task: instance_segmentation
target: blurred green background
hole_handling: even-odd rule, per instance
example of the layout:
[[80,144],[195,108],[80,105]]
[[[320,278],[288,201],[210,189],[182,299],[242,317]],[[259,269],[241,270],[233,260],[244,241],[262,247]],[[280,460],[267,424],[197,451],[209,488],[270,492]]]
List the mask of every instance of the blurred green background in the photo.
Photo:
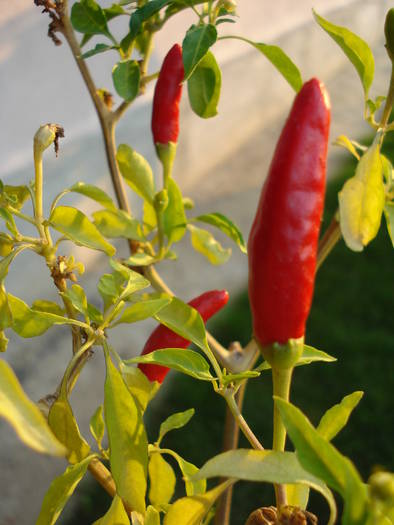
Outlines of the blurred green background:
[[[393,452],[394,333],[393,312],[393,284],[394,256],[392,244],[383,218],[379,236],[360,254],[352,253],[341,240],[318,272],[312,309],[307,327],[306,342],[336,357],[338,361],[334,363],[317,363],[298,368],[294,376],[291,399],[316,424],[327,409],[355,390],[363,390],[365,394],[346,427],[333,441],[337,448],[352,459],[365,480],[374,468],[381,466],[394,471]],[[200,466],[208,459],[221,451],[225,407],[222,399],[213,392],[211,385],[176,373],[171,373],[147,412],[148,433],[151,442],[157,438],[160,422],[173,413],[195,407],[196,413],[186,428],[172,432],[166,437],[163,446],[173,449],[186,459]],[[269,372],[264,372],[260,377],[249,381],[244,407],[246,420],[265,446],[269,448],[272,431],[272,386]],[[232,297],[226,309],[216,316],[208,327],[224,346],[235,340],[245,344],[251,339],[251,318],[246,290],[239,297]],[[231,525],[244,524],[250,512],[258,507],[273,504],[273,490],[269,485],[241,482],[235,484]],[[88,524],[103,515],[109,504],[108,496],[93,482],[84,482],[76,493],[77,505],[72,518],[61,522],[65,525]],[[337,194],[345,179],[354,173],[355,162],[350,159],[343,166],[338,176],[328,187],[323,232],[337,207]],[[328,515],[326,504],[319,495],[311,494],[310,510],[318,515],[321,523],[325,523]],[[394,161],[394,142],[390,135],[385,145],[385,153]],[[183,495],[182,486],[180,482],[177,496]],[[240,446],[248,446],[242,436]]]

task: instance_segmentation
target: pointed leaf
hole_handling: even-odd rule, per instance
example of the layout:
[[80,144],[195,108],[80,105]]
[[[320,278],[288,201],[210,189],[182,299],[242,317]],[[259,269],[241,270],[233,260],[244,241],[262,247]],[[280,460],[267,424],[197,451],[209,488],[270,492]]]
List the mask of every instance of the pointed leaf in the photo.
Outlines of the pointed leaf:
[[62,444],[58,441],[52,432],[46,420],[38,408],[26,395],[12,369],[5,361],[0,360],[0,416],[6,419],[14,429],[20,439],[28,446],[38,452],[58,456],[65,456],[66,450]]
[[247,253],[247,248],[241,232],[234,223],[225,216],[220,213],[209,213],[211,214],[200,215],[193,220],[203,222],[211,225],[217,228],[234,241],[238,245],[240,249],[243,253]]
[[95,47],[87,51],[81,55],[81,59],[86,59],[96,55],[107,51],[110,50],[116,49],[116,46],[104,44],[102,43],[98,43]]
[[78,193],[87,197],[102,205],[104,207],[111,210],[116,210],[116,207],[113,201],[104,190],[94,185],[86,184],[82,182],[78,182],[69,188],[69,191],[72,192]]
[[317,428],[316,429],[326,440],[330,441],[345,427],[350,416],[354,408],[356,407],[363,396],[363,392],[357,391],[344,397],[340,403],[335,405],[326,412],[321,419]]
[[127,213],[122,210],[102,210],[93,213],[94,223],[101,234],[108,238],[123,238],[144,241],[144,237],[142,231],[139,221],[130,217]]
[[217,39],[217,31],[214,25],[208,24],[206,25],[192,26],[187,32],[182,44],[182,52],[184,68],[184,79],[186,80],[191,76],[197,65]]
[[[7,337],[5,336],[4,331],[0,330],[0,353],[6,352],[8,344],[9,341]],[[0,316],[1,314],[1,305],[0,307]]]
[[86,473],[88,466],[94,456],[95,455],[90,455],[82,461],[68,467],[64,473],[53,480],[43,500],[41,510],[35,525],[54,525],[64,508],[64,507],[74,492],[77,486]]
[[275,403],[279,410],[283,422],[296,448],[297,457],[304,468],[323,481],[330,487],[337,491],[345,499],[345,514],[350,517],[350,521],[342,521],[347,524],[361,525],[365,516],[367,501],[366,489],[356,469],[349,459],[339,453],[335,447],[320,435],[298,408],[275,396]]
[[183,476],[185,484],[186,492],[187,496],[192,496],[197,495],[204,494],[206,490],[206,479],[192,479],[199,470],[195,465],[185,460],[178,454],[172,450],[168,449],[161,449],[161,453],[171,455],[177,462]]
[[203,118],[210,118],[214,116],[218,113],[217,108],[220,96],[221,84],[221,72],[214,56],[209,50],[204,57],[200,60],[193,73],[188,80],[188,93],[191,107],[196,114]]
[[150,317],[152,317],[171,302],[171,296],[164,294],[153,294],[146,298],[127,307],[122,311],[120,316],[115,321],[111,323],[111,328],[122,323],[133,323],[144,320]]
[[67,289],[66,292],[60,294],[70,300],[74,308],[88,318],[88,305],[86,296],[84,291],[82,287],[76,284],[73,284],[72,287]]
[[101,404],[96,410],[90,420],[90,430],[92,435],[98,444],[99,448],[101,448],[105,430],[105,425],[103,416],[103,412],[104,408]]
[[151,382],[140,369],[132,365],[128,365],[123,361],[120,366],[120,370],[123,378],[129,390],[140,406],[141,410],[144,412],[150,400],[154,397],[160,386],[158,382]]
[[183,412],[176,413],[169,416],[162,424],[161,422],[158,440],[158,445],[162,441],[163,437],[171,430],[178,429],[184,427],[190,420],[193,416],[195,412],[194,407]]
[[65,310],[62,308],[56,303],[55,302],[46,300],[38,299],[39,300],[35,300],[32,304],[31,309],[34,310],[42,312],[50,313],[61,316],[64,316]]
[[196,310],[179,299],[174,296],[170,304],[159,311],[155,316],[157,320],[185,339],[194,343],[203,350],[207,347],[206,333],[204,323],[200,315]]
[[160,11],[164,7],[169,4],[171,0],[151,0],[141,7],[134,11],[130,18],[130,39],[133,40],[137,35],[140,31],[143,22]]
[[194,249],[206,257],[212,265],[220,265],[227,262],[231,255],[231,248],[225,249],[221,245],[213,236],[210,232],[196,227],[189,224],[188,226],[191,236],[191,242]]
[[156,213],[154,208],[150,203],[145,200],[143,206],[143,226],[145,235],[148,235],[157,225],[157,220]]
[[142,413],[124,382],[120,373],[113,364],[107,352],[105,352],[106,365],[107,371],[105,383],[105,399],[104,403],[105,419],[110,448],[110,461],[112,475],[116,484],[118,495],[132,508],[141,514],[145,514],[145,496],[147,485],[148,444],[142,417]]
[[144,525],[160,525],[160,515],[159,513],[153,506],[149,505],[146,512]]
[[153,264],[156,260],[156,258],[152,256],[145,253],[138,252],[126,259],[126,263],[131,266],[147,266]]
[[341,135],[339,136],[338,136],[334,144],[340,146],[341,146],[349,151],[353,156],[359,160],[360,160],[360,156],[351,140],[346,136],[345,135]]
[[214,379],[209,370],[209,364],[201,355],[194,351],[186,349],[174,348],[169,348],[165,349],[157,350],[143,356],[136,357],[129,360],[130,363],[150,363],[163,365],[169,368],[172,368],[197,379],[208,381],[212,381]]
[[345,54],[349,59],[356,69],[363,86],[365,97],[366,99],[373,80],[374,74],[374,58],[371,50],[366,42],[346,28],[334,25],[320,16],[314,11],[314,16],[317,22],[331,37],[341,48]]
[[75,30],[82,33],[91,35],[94,34],[101,34],[108,35],[109,33],[106,19],[103,9],[93,0],[81,0],[80,2],[76,2],[72,7],[71,12],[71,22]]
[[112,77],[115,89],[119,96],[129,103],[138,95],[140,80],[140,68],[136,60],[127,60],[116,63],[112,71]]
[[80,211],[74,208],[65,206],[58,206],[53,211],[49,219],[49,224],[55,229],[64,235],[78,245],[105,252],[108,255],[113,256],[116,251],[114,247],[105,240],[94,224],[90,222],[88,218]]
[[229,480],[202,495],[187,497],[179,499],[172,505],[164,518],[163,525],[200,525],[202,520],[219,497],[234,481]]
[[109,306],[113,304],[120,295],[122,291],[123,278],[119,278],[116,274],[105,274],[100,277],[97,288],[104,302],[104,309],[107,310]]
[[93,525],[130,525],[130,521],[124,508],[121,498],[116,494],[113,499],[110,507],[106,514],[101,518],[99,520],[95,521]]
[[148,468],[150,484],[149,493],[149,502],[157,508],[167,505],[170,501],[174,493],[176,482],[176,478],[173,469],[162,456],[159,452],[155,452],[150,455]]
[[[326,362],[335,362],[336,358],[322,351],[316,349],[308,345],[304,345],[303,352],[302,356],[299,359],[295,366],[299,366],[306,365],[312,363],[321,361]],[[254,370],[258,371],[262,371],[271,369],[271,365],[266,361],[264,361]]]
[[62,393],[52,406],[49,412],[48,421],[50,427],[57,438],[67,449],[67,458],[70,463],[73,464],[80,462],[89,455],[90,447],[86,441],[81,435],[70,405],[66,397]]
[[185,214],[183,201],[181,192],[178,186],[174,180],[171,177],[168,181],[167,191],[168,193],[168,204],[163,214],[163,221],[164,231],[168,238],[170,244],[177,242],[182,238],[186,230],[187,219]]
[[154,192],[154,182],[152,170],[147,160],[140,154],[124,143],[118,146],[117,155],[117,159],[121,173],[128,185],[139,195],[145,200],[151,203],[153,202]]
[[30,193],[28,187],[23,185],[17,185],[19,186],[11,185],[4,185],[3,190],[3,194],[5,195],[6,199],[15,209],[20,210],[23,206],[26,201],[30,198]]

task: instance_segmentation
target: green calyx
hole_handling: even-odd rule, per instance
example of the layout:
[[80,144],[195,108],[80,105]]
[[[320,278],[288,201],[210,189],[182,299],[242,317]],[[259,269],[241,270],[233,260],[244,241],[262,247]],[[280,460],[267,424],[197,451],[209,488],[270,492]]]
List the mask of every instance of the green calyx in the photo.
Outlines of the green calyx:
[[304,341],[304,337],[297,339],[289,339],[285,344],[277,343],[264,346],[259,345],[262,354],[264,358],[271,366],[273,370],[284,370],[293,368],[303,353]]
[[388,12],[386,16],[385,24],[384,29],[386,39],[386,43],[385,45],[389,56],[392,61],[394,61],[394,8],[391,8]]
[[168,142],[167,144],[155,143],[157,155],[162,164],[163,168],[163,174],[164,188],[167,188],[168,181],[172,174],[172,170],[176,153],[177,144],[173,142]]
[[154,207],[157,213],[163,213],[166,209],[168,205],[169,200],[168,193],[166,189],[163,189],[154,195]]

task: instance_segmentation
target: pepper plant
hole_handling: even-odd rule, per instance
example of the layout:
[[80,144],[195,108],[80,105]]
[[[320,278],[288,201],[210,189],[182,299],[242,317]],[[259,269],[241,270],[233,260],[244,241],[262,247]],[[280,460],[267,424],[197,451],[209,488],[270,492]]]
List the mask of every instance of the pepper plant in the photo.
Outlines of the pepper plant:
[[[354,464],[331,444],[332,439],[344,426],[363,394],[355,391],[325,413],[316,429],[304,413],[289,401],[291,378],[297,366],[334,361],[333,357],[304,343],[305,327],[312,299],[315,274],[341,236],[351,250],[360,251],[377,235],[383,213],[393,242],[394,217],[392,164],[380,152],[385,137],[394,127],[390,119],[394,94],[393,73],[386,97],[368,98],[374,71],[373,55],[367,43],[346,28],[337,26],[314,13],[317,23],[332,37],[356,68],[365,94],[365,117],[376,134],[370,147],[363,147],[343,135],[336,141],[358,159],[357,170],[339,193],[339,208],[326,232],[318,240],[324,197],[326,160],[330,112],[328,93],[317,78],[304,83],[297,67],[281,48],[237,36],[221,36],[222,25],[237,22],[234,0],[123,0],[104,8],[94,0],[75,1],[70,9],[67,0],[34,0],[50,18],[48,34],[56,45],[68,44],[97,111],[116,201],[97,186],[76,181],[71,187],[61,190],[44,217],[44,153],[53,143],[57,154],[63,131],[58,124],[41,125],[34,137],[34,180],[23,186],[0,185],[0,213],[3,225],[0,235],[0,346],[6,352],[8,329],[25,338],[37,337],[58,325],[70,325],[72,354],[57,389],[35,403],[27,397],[7,361],[0,360],[0,413],[14,428],[20,439],[35,451],[65,458],[68,464],[64,473],[52,481],[35,524],[53,525],[88,469],[113,499],[105,515],[95,524],[188,525],[229,524],[232,486],[239,480],[272,483],[275,487],[276,502],[262,501],[260,509],[251,509],[247,524],[313,524],[319,519],[307,510],[310,488],[322,494],[330,507],[329,524],[340,522],[346,525],[394,524],[394,474],[381,470],[363,482]],[[230,219],[217,212],[194,216],[192,201],[183,197],[179,182],[172,177],[179,131],[179,102],[186,83],[191,109],[205,120],[216,116],[222,76],[214,55],[217,40],[236,37],[266,57],[297,94],[276,149],[260,199],[247,250],[242,234]],[[243,349],[236,342],[227,350],[205,330],[204,322],[227,304],[227,291],[209,290],[187,304],[175,295],[159,275],[160,261],[177,258],[177,245],[188,232],[192,247],[214,264],[224,264],[231,254],[203,226],[207,224],[225,233],[249,259],[249,292],[253,317],[252,341]],[[163,444],[167,432],[186,426],[195,409],[167,416],[154,443],[149,443],[142,416],[171,368],[212,385],[212,395],[222,395],[233,418],[225,441],[232,445],[199,468]],[[162,180],[157,185],[148,161],[128,144],[116,145],[115,126],[150,82],[156,82],[152,114],[153,139],[162,168]],[[11,262],[25,249],[43,258],[43,268],[59,292],[58,302],[36,299],[31,306],[6,291],[5,282]],[[94,444],[81,434],[70,403],[70,395],[95,348],[105,361],[104,403],[92,414],[90,428]],[[267,436],[256,436],[242,414],[242,399],[248,380],[261,381],[272,370],[274,394],[274,432],[272,449]],[[132,325],[151,316],[160,323],[137,358],[122,359],[111,344],[111,330],[120,324]],[[170,19],[187,8],[195,14],[195,22],[169,51],[159,72],[150,71],[149,62],[155,35]],[[97,286],[102,308],[83,289],[84,264],[62,251],[64,241],[104,253],[108,258]],[[89,57],[112,50],[119,54],[112,71],[113,87],[123,101],[114,109],[109,90],[96,88],[88,68]],[[63,202],[71,192],[95,201],[101,208],[90,217]],[[386,17],[385,31],[388,60],[394,59],[394,8]],[[132,215],[123,184],[127,184],[143,201],[143,217]],[[118,40],[111,31],[111,20],[120,16],[129,18],[127,33]],[[186,494],[175,499],[176,474],[167,457],[171,456],[178,466]],[[113,240],[124,239],[131,251],[127,258],[118,257]],[[236,427],[246,436],[251,448],[237,449]],[[344,500],[343,514],[338,518],[333,491]],[[89,47],[93,35],[100,35],[103,42]],[[218,477],[222,480],[207,489],[207,479]],[[294,448],[285,450],[286,433]],[[187,348],[192,341],[199,351]]]

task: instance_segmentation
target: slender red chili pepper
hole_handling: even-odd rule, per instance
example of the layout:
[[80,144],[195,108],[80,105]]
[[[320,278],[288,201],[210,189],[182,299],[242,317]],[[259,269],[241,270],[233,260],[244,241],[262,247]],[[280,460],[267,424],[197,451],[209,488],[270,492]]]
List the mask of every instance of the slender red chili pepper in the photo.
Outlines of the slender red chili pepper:
[[[152,333],[148,339],[140,355],[148,354],[156,350],[164,348],[187,348],[191,343],[163,325],[159,325]],[[188,304],[197,310],[205,323],[206,321],[224,307],[228,303],[229,295],[226,290],[213,290],[204,293],[190,301]],[[150,381],[157,381],[161,384],[170,369],[164,366],[153,364],[138,363],[138,367],[143,371]]]
[[326,159],[330,119],[330,109],[328,96],[323,85],[316,78],[306,82],[296,97],[292,109],[279,139],[266,181],[262,190],[257,211],[248,241],[249,273],[249,295],[253,317],[254,336],[262,347],[276,343],[285,344],[291,339],[298,339],[304,335],[306,321],[310,310],[315,278],[317,245],[324,202]]
[[179,105],[182,92],[182,83],[184,76],[184,70],[182,56],[182,49],[179,44],[175,44],[170,50],[166,56],[163,62],[156,85],[154,94],[151,126],[155,144],[168,144],[169,142],[176,143],[178,138],[179,130]]

